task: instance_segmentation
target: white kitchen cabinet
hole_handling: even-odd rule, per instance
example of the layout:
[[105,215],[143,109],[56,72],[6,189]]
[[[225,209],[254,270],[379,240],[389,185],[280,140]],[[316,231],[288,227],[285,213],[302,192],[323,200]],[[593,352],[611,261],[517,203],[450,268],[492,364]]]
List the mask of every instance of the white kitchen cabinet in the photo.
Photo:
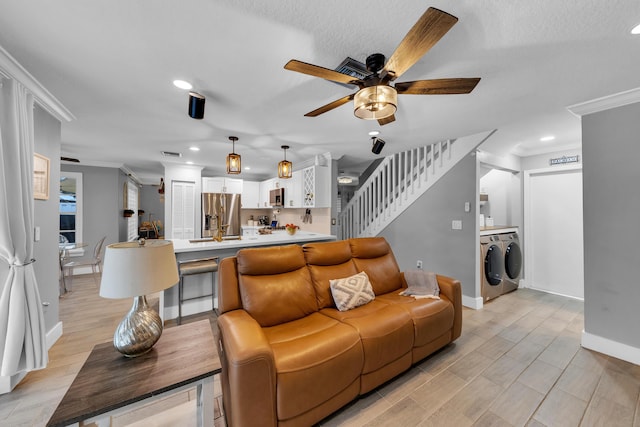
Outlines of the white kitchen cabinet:
[[259,206],[262,208],[270,208],[270,201],[269,192],[273,187],[275,182],[275,178],[266,180],[259,183]]
[[285,197],[286,203],[285,207],[290,208],[299,208],[303,207],[302,200],[302,171],[294,171],[292,174],[292,178],[287,180],[285,191]]
[[221,193],[238,194],[242,194],[243,190],[243,179],[238,179],[222,177],[202,177],[202,193]]
[[318,208],[331,207],[331,177],[330,168],[318,166],[312,166],[302,170],[302,207],[307,208],[315,207]]
[[258,208],[262,207],[260,204],[260,182],[256,181],[243,181],[242,193],[241,202],[242,208]]

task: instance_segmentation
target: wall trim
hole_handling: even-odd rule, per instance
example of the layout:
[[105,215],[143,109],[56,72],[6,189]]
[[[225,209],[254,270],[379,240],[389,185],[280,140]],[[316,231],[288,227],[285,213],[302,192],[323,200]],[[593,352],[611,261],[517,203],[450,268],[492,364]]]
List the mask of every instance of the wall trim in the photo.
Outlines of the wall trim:
[[622,106],[628,105],[633,103],[640,102],[640,88],[637,88],[629,90],[579,103],[566,107],[569,111],[578,117]]
[[638,365],[640,365],[640,348],[634,347],[589,333],[583,331],[581,342],[582,347],[592,350]]
[[19,63],[15,58],[0,45],[0,74],[8,78],[13,79],[19,82],[29,90],[34,96],[35,101],[47,111],[62,122],[75,120],[76,118],[72,113]]
[[465,307],[470,308],[475,310],[482,309],[483,307],[483,298],[481,297],[471,297],[464,295],[462,295],[462,305]]
[[46,345],[48,350],[53,346],[62,335],[63,333],[63,324],[60,320],[46,335]]

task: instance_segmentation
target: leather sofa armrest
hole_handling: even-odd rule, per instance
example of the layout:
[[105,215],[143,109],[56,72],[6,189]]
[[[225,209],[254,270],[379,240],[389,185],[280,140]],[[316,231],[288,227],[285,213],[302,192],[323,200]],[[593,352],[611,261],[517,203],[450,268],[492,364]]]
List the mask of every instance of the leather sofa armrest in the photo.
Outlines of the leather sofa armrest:
[[452,330],[452,341],[460,337],[462,328],[462,298],[461,285],[460,281],[446,276],[436,275],[441,294],[444,294],[452,303],[454,307],[454,322]]
[[228,425],[239,426],[246,426],[255,425],[255,420],[260,420],[261,425],[268,426],[277,426],[276,399],[276,372],[273,352],[259,324],[245,310],[233,310],[218,317],[217,322],[219,330],[219,334],[222,369],[223,392],[227,392],[223,399]]

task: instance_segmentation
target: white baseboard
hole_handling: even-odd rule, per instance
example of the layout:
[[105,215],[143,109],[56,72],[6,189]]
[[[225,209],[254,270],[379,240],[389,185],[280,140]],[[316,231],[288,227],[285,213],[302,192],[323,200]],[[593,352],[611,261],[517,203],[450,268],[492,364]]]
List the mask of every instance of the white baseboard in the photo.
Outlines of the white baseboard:
[[483,298],[481,297],[471,297],[464,295],[462,295],[462,305],[469,308],[477,310],[483,308]]
[[[197,300],[187,301],[183,303],[182,308],[182,313],[183,317],[208,311],[210,311],[213,309],[211,301],[211,298],[203,298]],[[164,307],[164,320],[172,319],[176,319],[178,316],[178,307],[176,306]],[[214,307],[218,306],[217,298],[215,298]]]
[[[26,376],[28,372],[22,372],[15,375],[7,377],[8,376],[0,376],[0,395],[11,392],[22,380]],[[62,326],[62,322],[58,322],[46,335],[46,338],[45,338],[47,350],[49,350],[62,335],[63,328]]]
[[585,348],[599,352],[640,366],[640,348],[634,347],[582,331],[581,345]]
[[57,341],[62,335],[63,333],[63,326],[62,322],[58,322],[46,335],[46,342],[47,350],[49,350]]

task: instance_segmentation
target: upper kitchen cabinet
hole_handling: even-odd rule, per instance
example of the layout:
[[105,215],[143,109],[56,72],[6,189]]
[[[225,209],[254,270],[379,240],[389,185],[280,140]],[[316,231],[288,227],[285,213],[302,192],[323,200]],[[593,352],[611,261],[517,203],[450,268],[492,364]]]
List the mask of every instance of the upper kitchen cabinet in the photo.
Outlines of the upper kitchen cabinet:
[[243,180],[223,177],[202,177],[202,193],[218,193],[241,194],[243,193]]
[[322,208],[331,206],[331,171],[329,167],[316,166],[312,166],[302,170],[302,207],[307,208]]
[[249,209],[258,208],[262,207],[260,203],[260,182],[256,181],[243,181],[242,195],[241,202],[242,208]]

